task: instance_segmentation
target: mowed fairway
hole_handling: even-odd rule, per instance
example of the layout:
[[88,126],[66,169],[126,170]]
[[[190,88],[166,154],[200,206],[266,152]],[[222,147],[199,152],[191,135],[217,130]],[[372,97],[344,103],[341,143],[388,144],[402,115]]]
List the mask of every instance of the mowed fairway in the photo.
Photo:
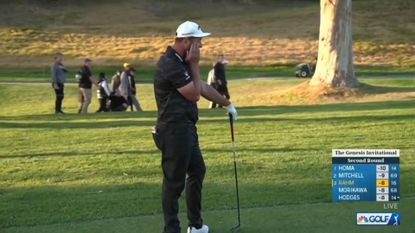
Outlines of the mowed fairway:
[[[308,232],[390,232],[415,233],[415,217],[415,99],[411,96],[404,98],[396,93],[415,92],[415,83],[413,79],[371,78],[364,81],[376,86],[372,92],[383,94],[390,92],[391,99],[370,97],[374,102],[365,102],[365,99],[352,100],[359,103],[327,103],[319,105],[273,105],[254,98],[253,89],[257,94],[288,88],[302,82],[296,79],[239,80],[230,82],[231,94],[238,108],[240,115],[235,127],[242,211],[242,233]],[[0,232],[51,232],[141,233],[161,232],[162,224],[160,197],[162,175],[160,165],[160,153],[155,148],[150,132],[156,116],[151,84],[140,85],[139,97],[147,112],[90,114],[85,116],[77,115],[76,86],[68,85],[64,102],[64,110],[71,114],[60,116],[52,115],[53,93],[49,84],[0,84]],[[375,203],[331,203],[331,152],[332,148],[392,148],[401,149],[401,200],[398,206],[402,216],[402,225],[393,229],[389,227],[358,227],[355,220],[356,212],[383,211],[383,205]],[[207,167],[203,202],[205,222],[210,225],[212,233],[228,232],[236,222],[234,179],[228,120],[223,109],[210,110],[202,108],[198,125],[200,143]],[[187,224],[185,216],[185,204],[182,197],[181,214],[183,230]],[[89,112],[93,112],[98,108],[95,97]],[[207,103],[202,101],[201,107],[206,107]]]

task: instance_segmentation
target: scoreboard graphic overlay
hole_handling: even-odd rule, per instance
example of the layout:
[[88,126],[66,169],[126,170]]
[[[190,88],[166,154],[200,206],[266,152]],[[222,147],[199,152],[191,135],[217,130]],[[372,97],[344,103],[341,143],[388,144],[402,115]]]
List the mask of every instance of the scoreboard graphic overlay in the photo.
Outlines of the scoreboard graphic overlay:
[[359,201],[376,201],[380,202],[399,201],[400,197],[400,190],[399,186],[400,180],[400,167],[399,163],[400,151],[396,149],[332,149],[332,198],[333,202]]

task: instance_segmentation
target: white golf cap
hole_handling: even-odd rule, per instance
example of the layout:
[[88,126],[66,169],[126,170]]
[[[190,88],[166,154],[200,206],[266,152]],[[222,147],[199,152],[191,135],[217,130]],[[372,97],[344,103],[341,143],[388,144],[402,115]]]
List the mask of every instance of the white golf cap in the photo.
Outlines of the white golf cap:
[[180,25],[179,26],[176,31],[176,38],[196,37],[205,37],[210,35],[212,33],[206,33],[202,31],[200,26],[199,25],[195,23],[190,21],[186,21]]

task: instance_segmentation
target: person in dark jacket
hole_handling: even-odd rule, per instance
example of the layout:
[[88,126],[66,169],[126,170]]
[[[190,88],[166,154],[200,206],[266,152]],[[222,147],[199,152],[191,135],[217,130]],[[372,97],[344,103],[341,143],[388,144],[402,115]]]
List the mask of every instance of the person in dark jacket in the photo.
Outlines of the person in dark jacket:
[[68,71],[64,65],[62,63],[63,58],[63,54],[61,52],[57,52],[54,58],[54,62],[51,67],[52,85],[53,88],[56,96],[55,103],[55,114],[65,114],[62,110],[62,104],[64,97],[64,90],[65,76]]
[[137,93],[136,88],[135,73],[135,69],[131,69],[129,79],[130,77],[130,83],[131,89],[129,97],[129,101],[131,105],[131,112],[133,109],[133,105],[134,105],[137,111],[142,111],[142,108],[138,99],[136,95]]
[[[230,97],[227,86],[226,73],[226,66],[229,62],[225,59],[224,55],[220,55],[218,61],[214,66],[214,76],[215,84],[214,88],[223,96],[227,99],[228,99],[229,101]],[[216,108],[217,104],[211,101],[210,108]],[[219,107],[223,107],[221,106],[219,105]]]
[[135,70],[130,64],[124,62],[123,66],[123,70],[120,75],[120,84],[118,88],[120,95],[124,97],[130,106],[131,107],[131,111],[133,111],[133,105],[136,107],[137,111],[142,111],[141,105],[140,104],[136,96],[136,88],[134,76]]
[[80,113],[85,114],[88,112],[88,108],[91,102],[92,94],[92,83],[94,82],[91,70],[92,60],[88,58],[84,60],[84,64],[81,68],[81,78],[79,81],[79,87],[82,94],[83,100],[83,102],[81,106]]

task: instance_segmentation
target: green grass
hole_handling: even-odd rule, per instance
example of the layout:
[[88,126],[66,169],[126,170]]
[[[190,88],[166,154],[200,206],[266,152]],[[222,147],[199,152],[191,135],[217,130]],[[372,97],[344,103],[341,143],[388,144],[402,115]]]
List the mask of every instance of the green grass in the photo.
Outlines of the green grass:
[[[241,79],[261,77],[294,77],[296,64],[292,64],[290,65],[266,66],[249,67],[251,66],[229,66],[227,69],[227,78],[231,80],[234,79]],[[50,82],[50,66],[45,66],[42,68],[24,68],[20,70],[16,69],[5,68],[0,70],[0,82]],[[410,75],[415,76],[415,67],[409,67],[405,68],[395,67],[363,66],[356,66],[356,74],[358,77],[394,75],[395,76],[406,76]],[[135,66],[136,70],[136,78],[139,83],[152,83],[154,75],[154,69],[155,65],[145,65],[141,64]],[[119,68],[115,66],[101,66],[91,68],[96,76],[101,72],[106,73],[107,77],[111,78]],[[68,83],[75,83],[76,81],[74,77],[79,68],[80,67],[68,67],[69,71],[66,77]],[[212,68],[207,66],[202,66],[201,69],[202,78],[206,79],[209,71]]]
[[[343,204],[320,203],[318,204],[286,205],[281,206],[258,208],[244,209],[242,213],[242,224],[241,233],[255,232],[256,233],[268,233],[277,231],[286,232],[308,232],[312,233],[329,232],[335,231],[340,233],[355,232],[366,232],[370,233],[381,232],[397,232],[414,233],[413,226],[410,222],[402,221],[402,225],[395,229],[388,227],[357,227],[354,220],[356,212],[363,212],[378,211],[382,206],[368,203],[362,203],[358,205],[353,203]],[[111,232],[160,232],[161,225],[160,223],[161,215],[150,215],[148,216],[141,216],[120,218],[107,220],[99,220],[91,222],[84,222],[28,227],[15,227],[4,230],[5,233],[18,233],[16,232],[36,233],[40,232],[45,233],[65,232],[69,233],[88,232],[92,233]],[[236,223],[235,215],[235,211],[231,210],[219,210],[215,211],[210,211],[205,214],[205,218],[210,222],[216,224],[210,226],[212,232],[230,232],[230,227]],[[400,205],[401,214],[405,214],[405,219],[411,219],[415,217],[411,207],[415,202],[413,198],[401,200]],[[181,219],[185,219],[185,215],[181,214]]]
[[[53,103],[53,94],[49,85],[10,85],[0,84],[0,198],[0,232],[144,232],[160,232],[162,225],[160,202],[161,173],[160,164],[160,154],[155,148],[150,132],[155,120],[154,102],[151,84],[140,85],[139,96],[146,112],[77,115],[76,87],[70,85],[66,88],[65,109],[69,114],[62,116],[51,115]],[[412,233],[415,226],[412,220],[415,216],[415,181],[413,177],[415,166],[413,139],[415,124],[413,98],[357,103],[343,103],[316,105],[297,105],[251,106],[242,100],[248,88],[288,88],[301,80],[295,79],[266,79],[268,80],[234,81],[230,82],[231,93],[238,102],[239,118],[236,124],[236,142],[240,180],[243,232],[256,232],[272,233],[278,230],[284,232],[390,232],[391,228],[356,227],[354,219],[357,211],[383,211],[383,206],[374,203],[331,204],[331,148],[401,148],[401,195],[400,210],[402,214],[402,226],[392,230],[399,232]],[[228,121],[223,110],[201,109],[198,126],[200,142],[207,166],[203,203],[206,223],[210,224],[213,232],[227,232],[235,221],[234,202],[234,183]],[[412,79],[385,79],[367,78],[367,83],[376,87],[403,88],[415,88]],[[95,99],[90,111],[98,108]],[[186,225],[185,216],[181,214],[182,224]],[[182,199],[181,213],[186,209]],[[201,107],[206,106],[206,102],[201,102]]]
[[[238,67],[232,66],[228,68],[227,75],[229,79],[236,79],[257,77],[278,76],[294,76],[295,69],[295,65],[286,66],[266,67]],[[19,71],[15,69],[10,70],[4,69],[0,71],[0,82],[12,82],[16,81],[37,82],[50,82],[50,69],[49,67],[41,69],[26,69],[22,71]],[[144,83],[152,83],[154,75],[154,66],[148,65],[140,65],[135,67],[137,71],[136,75],[139,82]],[[96,75],[100,72],[104,72],[110,79],[117,69],[120,69],[117,67],[93,67],[94,74]],[[67,82],[75,82],[75,73],[80,69],[76,67],[69,67],[70,72],[67,75]],[[209,71],[212,67],[203,66],[201,69],[202,78],[206,79]]]

